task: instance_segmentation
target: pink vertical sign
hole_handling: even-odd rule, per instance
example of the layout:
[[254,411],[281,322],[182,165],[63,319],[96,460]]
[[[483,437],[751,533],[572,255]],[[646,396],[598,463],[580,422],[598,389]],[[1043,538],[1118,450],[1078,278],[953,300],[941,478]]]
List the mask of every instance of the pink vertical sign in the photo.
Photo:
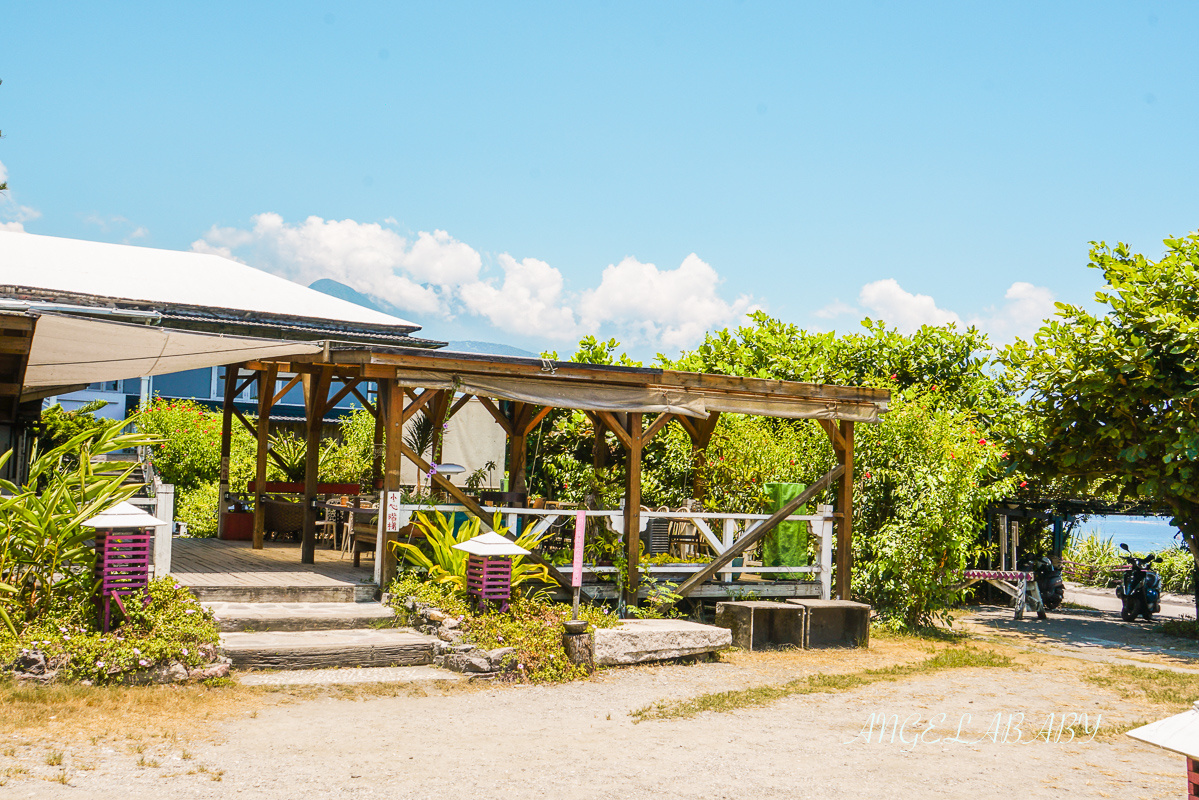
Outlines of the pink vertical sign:
[[585,526],[585,512],[580,510],[576,515],[575,538],[574,542],[572,586],[577,588],[581,587]]

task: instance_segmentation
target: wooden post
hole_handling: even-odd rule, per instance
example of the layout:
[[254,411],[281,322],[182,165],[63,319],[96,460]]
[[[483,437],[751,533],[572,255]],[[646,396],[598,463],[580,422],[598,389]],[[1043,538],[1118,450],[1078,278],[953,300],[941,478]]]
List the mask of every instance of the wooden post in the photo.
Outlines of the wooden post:
[[226,496],[230,489],[230,465],[233,407],[236,394],[236,384],[240,377],[240,365],[234,364],[225,367],[225,386],[224,393],[220,451],[220,470],[218,500],[218,537],[223,537],[226,511]]
[[301,564],[315,564],[315,547],[317,510],[314,506],[317,493],[319,477],[318,473],[322,427],[332,372],[332,367],[320,365],[315,373],[305,374],[303,380],[307,421],[306,426],[305,478],[301,558]]
[[256,456],[254,520],[252,549],[260,549],[264,548],[265,516],[266,507],[264,497],[269,440],[270,416],[276,383],[277,367],[270,363],[266,368],[258,371],[258,416],[256,422],[257,451]]
[[597,471],[606,467],[609,453],[606,438],[606,434],[607,428],[603,421],[596,415],[590,414],[595,435],[595,440],[593,446],[593,469]]
[[836,586],[838,598],[842,600],[849,600],[851,592],[854,466],[854,422],[842,420],[840,424],[840,436],[844,447],[837,453],[839,464],[845,468],[838,485],[837,500],[837,509],[841,514],[838,524],[837,537],[837,566]]
[[627,430],[630,440],[626,448],[626,477],[624,518],[628,580],[625,590],[625,599],[626,607],[635,607],[638,603],[640,541],[641,474],[643,441],[642,437],[642,413],[629,413]]
[[380,591],[386,591],[396,572],[397,558],[390,545],[396,534],[387,532],[383,517],[386,492],[395,492],[401,489],[400,472],[404,421],[403,394],[394,381],[380,379],[378,386],[378,406],[379,418],[383,420],[385,448],[383,467],[383,491],[379,496],[379,506],[381,539],[377,545],[376,558],[379,562],[379,581]]
[[511,421],[512,431],[509,440],[509,491],[519,493],[527,493],[527,435],[526,424],[528,415],[532,407],[522,402],[514,402]]
[[433,463],[440,465],[443,459],[445,426],[447,422],[450,404],[453,392],[449,390],[439,390],[430,404],[426,407],[426,411],[431,417],[433,424],[433,444],[431,450]]
[[369,492],[381,488],[383,476],[384,444],[386,425],[386,420],[381,403],[383,380],[376,383],[375,406],[374,410],[375,422],[373,440],[373,456]]

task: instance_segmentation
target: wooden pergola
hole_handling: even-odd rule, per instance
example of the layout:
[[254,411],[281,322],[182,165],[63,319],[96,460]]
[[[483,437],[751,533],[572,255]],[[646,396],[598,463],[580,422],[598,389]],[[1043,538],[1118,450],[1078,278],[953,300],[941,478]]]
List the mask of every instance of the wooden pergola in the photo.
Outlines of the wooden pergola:
[[[256,494],[253,547],[263,547],[265,482],[271,407],[298,383],[302,385],[307,419],[307,445],[301,561],[313,564],[316,543],[319,447],[324,413],[351,393],[375,417],[375,485],[386,491],[399,491],[401,458],[428,474],[432,465],[403,442],[403,425],[417,413],[430,414],[436,431],[472,397],[477,397],[507,436],[509,487],[514,492],[526,491],[527,437],[553,408],[582,410],[592,420],[598,440],[611,430],[626,452],[624,533],[628,551],[629,579],[626,601],[637,603],[642,454],[647,444],[671,421],[678,422],[691,438],[695,463],[700,463],[722,412],[815,420],[830,438],[838,464],[805,494],[809,496],[835,482],[837,531],[835,594],[849,598],[852,550],[854,427],[857,422],[875,423],[888,406],[890,394],[885,390],[792,382],[664,370],[415,349],[327,345],[323,353],[275,361],[254,361],[227,366],[221,452],[221,497],[228,491],[231,428],[235,417],[257,437]],[[432,473],[433,484],[490,527],[490,516],[477,502],[443,476]],[[258,386],[258,416],[254,424],[235,408],[234,399],[254,381]],[[294,374],[287,385],[276,392],[278,374]],[[371,403],[366,390],[369,383],[377,384],[376,403]],[[569,581],[550,565],[550,574],[565,586]],[[439,458],[440,441],[434,441],[433,462]]]

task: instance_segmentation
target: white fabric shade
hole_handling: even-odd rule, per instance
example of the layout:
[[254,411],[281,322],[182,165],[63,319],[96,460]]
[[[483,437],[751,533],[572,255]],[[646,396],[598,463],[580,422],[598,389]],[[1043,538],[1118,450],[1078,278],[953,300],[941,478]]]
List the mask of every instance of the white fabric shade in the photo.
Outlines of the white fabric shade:
[[1199,758],[1199,701],[1191,709],[1183,713],[1136,728],[1127,732],[1130,737],[1191,758]]
[[241,337],[181,331],[151,326],[46,314],[37,318],[23,385],[25,389],[75,385],[135,378],[247,361],[321,352],[323,345],[307,342]]

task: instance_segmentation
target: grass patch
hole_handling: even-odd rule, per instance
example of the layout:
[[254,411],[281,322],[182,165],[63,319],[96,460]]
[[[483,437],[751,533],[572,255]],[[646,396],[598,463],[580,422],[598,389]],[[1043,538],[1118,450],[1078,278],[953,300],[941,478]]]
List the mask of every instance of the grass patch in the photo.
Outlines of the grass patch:
[[1155,628],[1155,632],[1171,636],[1193,640],[1199,640],[1199,621],[1187,618],[1175,619],[1164,620]]
[[1199,694],[1199,674],[1193,674],[1124,665],[1110,665],[1101,670],[1085,675],[1084,680],[1119,694],[1122,699],[1141,699],[1182,710],[1188,709]]
[[636,710],[632,714],[635,723],[655,719],[688,718],[704,712],[724,713],[742,708],[765,706],[790,696],[826,692],[846,691],[879,682],[892,681],[949,669],[968,668],[993,668],[1014,666],[1011,658],[991,650],[982,650],[967,646],[959,648],[946,649],[917,662],[842,674],[822,673],[803,677],[783,684],[752,687],[746,689],[704,694],[683,701],[663,701]]

